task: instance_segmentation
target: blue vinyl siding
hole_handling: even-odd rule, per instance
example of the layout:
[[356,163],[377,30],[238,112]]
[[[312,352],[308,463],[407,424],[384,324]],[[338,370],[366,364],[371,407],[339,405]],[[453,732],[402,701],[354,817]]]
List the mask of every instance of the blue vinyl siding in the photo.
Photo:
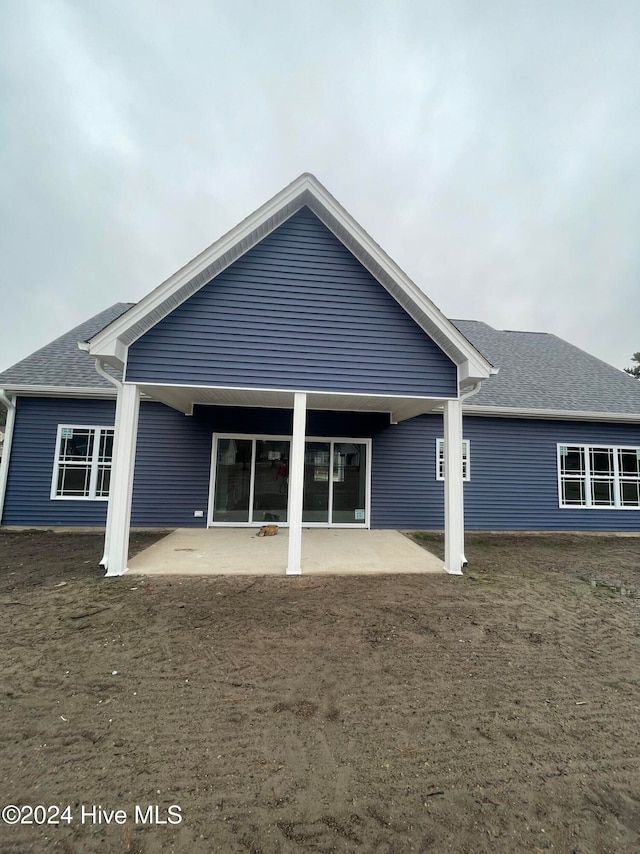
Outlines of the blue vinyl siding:
[[[186,416],[160,403],[146,402],[141,404],[135,465],[131,525],[143,527],[206,527],[211,453],[211,430],[197,418]],[[195,510],[203,510],[203,518],[194,517]]]
[[[561,509],[558,504],[556,444],[640,445],[640,426],[634,425],[478,417],[465,416],[463,437],[470,440],[470,482],[465,483],[465,523],[468,530],[589,530],[640,531],[640,510]],[[208,502],[212,432],[278,435],[291,435],[292,415],[290,410],[198,406],[190,418],[158,403],[142,402],[140,412],[132,514],[133,526],[187,527],[205,525]],[[392,426],[382,414],[308,411],[307,435],[334,437],[372,438],[372,528],[443,528],[443,483],[436,480],[435,443],[443,434],[442,416],[428,414]],[[49,499],[58,424],[113,425],[115,405],[113,401],[19,397],[3,518],[4,525],[101,526],[106,520],[106,502]],[[194,510],[204,510],[204,518],[194,518]]]
[[[467,530],[580,530],[640,532],[640,510],[560,508],[558,500],[557,444],[591,444],[640,446],[640,426],[633,425],[526,419],[492,418],[465,416],[463,434],[470,442],[470,481],[464,484],[465,506],[465,526]],[[443,435],[442,416],[421,416],[397,425],[392,425],[374,437],[372,484],[372,527],[442,529],[444,525],[444,483],[435,479],[435,440]]]
[[528,419],[486,418],[465,416],[464,435],[471,443],[471,481],[465,485],[465,522],[468,529],[522,530],[565,530],[640,531],[640,510],[560,508],[558,499],[557,444],[585,443],[590,444],[640,446],[640,425],[633,425]]
[[443,526],[443,498],[442,481],[435,482],[435,442],[437,437],[442,436],[442,416],[423,416],[388,426],[373,437],[372,450],[371,527],[376,528],[418,528],[438,529]]
[[114,422],[115,402],[107,400],[85,400],[18,397],[2,525],[88,526],[105,525],[107,501],[51,499],[50,495],[56,446],[58,424],[97,426],[112,426]]
[[[113,426],[116,401],[58,399],[20,397],[18,401],[7,488],[2,524],[26,526],[103,526],[106,521],[107,501],[50,499],[58,424]],[[133,526],[170,527],[206,524],[211,444],[211,431],[204,425],[158,403],[142,402],[140,411],[133,497],[132,522]],[[194,519],[194,509],[204,509],[205,519]]]
[[[290,435],[292,431],[292,414],[290,410],[219,407],[196,407],[194,416],[186,416],[159,403],[142,402],[140,410],[132,506],[132,525],[143,527],[201,527],[206,525],[213,432],[227,432]],[[107,505],[105,501],[50,499],[58,424],[110,426],[114,423],[115,401],[108,401],[21,397],[18,401],[5,504],[2,524],[26,526],[101,526],[105,524]],[[368,438],[388,422],[388,416],[376,414],[308,411],[307,430],[310,435],[357,437]],[[194,510],[203,510],[204,518],[194,518]]]
[[162,320],[129,348],[126,377],[129,381],[359,392],[364,393],[451,396],[457,395],[457,370],[455,365],[341,243],[308,209],[304,208]]

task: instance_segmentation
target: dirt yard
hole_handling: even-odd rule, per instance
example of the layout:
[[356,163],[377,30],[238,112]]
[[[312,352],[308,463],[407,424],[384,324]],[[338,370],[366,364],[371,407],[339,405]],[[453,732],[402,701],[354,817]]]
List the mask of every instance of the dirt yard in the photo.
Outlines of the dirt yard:
[[[34,533],[0,533],[1,676],[0,681],[0,798],[2,804],[70,807],[59,825],[0,826],[0,852],[185,852],[189,854],[307,852],[492,852],[568,852],[596,854],[640,851],[640,538],[551,536],[471,536],[468,545],[469,571],[463,579],[443,576],[145,579],[136,575],[105,581],[96,566],[102,549],[100,536]],[[146,807],[158,805],[158,818],[182,823],[152,824]],[[138,534],[133,545],[137,550],[155,538]],[[437,537],[421,541],[436,553],[442,547]]]

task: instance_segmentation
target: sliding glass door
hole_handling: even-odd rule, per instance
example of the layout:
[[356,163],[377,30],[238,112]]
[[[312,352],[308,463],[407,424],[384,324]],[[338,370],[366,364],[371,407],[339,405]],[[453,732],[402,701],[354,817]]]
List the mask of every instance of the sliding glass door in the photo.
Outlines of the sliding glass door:
[[252,439],[236,438],[219,438],[217,451],[213,517],[215,521],[229,524],[249,522],[250,494],[251,490],[253,443]]
[[[242,525],[258,525],[270,523],[286,525],[288,520],[288,498],[290,439],[286,437],[219,436],[215,441],[211,524]],[[303,524],[323,526],[367,526],[368,456],[369,442],[320,438],[308,440],[305,445],[303,500]]]
[[257,439],[255,443],[253,506],[252,521],[264,523],[283,523],[287,521],[289,441],[277,440]]
[[333,442],[332,480],[333,494],[331,520],[332,524],[365,524],[366,508],[366,447],[365,443]]
[[327,523],[329,516],[330,492],[330,473],[331,443],[327,441],[308,441],[305,446],[305,465],[303,507],[303,523]]

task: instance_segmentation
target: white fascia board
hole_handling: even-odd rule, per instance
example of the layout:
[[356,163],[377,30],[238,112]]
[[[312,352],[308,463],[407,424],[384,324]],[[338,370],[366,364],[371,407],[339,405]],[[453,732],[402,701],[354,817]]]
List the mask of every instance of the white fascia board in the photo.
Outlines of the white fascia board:
[[11,394],[24,396],[47,397],[101,398],[112,398],[116,397],[116,389],[92,387],[72,387],[54,386],[16,385],[14,386],[6,386],[5,390]]
[[463,414],[487,417],[491,416],[515,418],[526,418],[560,420],[569,420],[603,422],[640,423],[640,413],[617,413],[592,411],[537,409],[497,406],[463,405]]
[[[110,362],[110,356],[125,364],[127,346],[120,339],[155,311],[153,326],[181,303],[179,299],[171,306],[166,306],[168,300],[207,268],[229,255],[216,274],[243,254],[302,207],[308,205],[370,272],[377,278],[376,271],[380,270],[394,282],[406,298],[406,304],[400,303],[429,335],[429,331],[418,317],[423,313],[451,346],[449,355],[462,370],[461,380],[488,378],[491,372],[491,365],[449,321],[435,305],[317,180],[313,175],[306,172],[191,261],[89,341],[89,352]],[[354,252],[354,246],[345,241],[332,225],[331,219],[343,230],[359,251]],[[261,228],[259,238],[255,233]],[[161,309],[165,304],[165,313]]]

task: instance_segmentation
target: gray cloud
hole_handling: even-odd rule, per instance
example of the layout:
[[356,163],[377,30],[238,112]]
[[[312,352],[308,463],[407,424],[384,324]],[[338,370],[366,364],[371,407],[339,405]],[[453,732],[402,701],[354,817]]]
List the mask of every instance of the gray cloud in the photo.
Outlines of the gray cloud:
[[551,331],[621,368],[640,345],[640,181],[637,153],[640,147],[640,57],[640,7],[634,2],[449,2],[241,2],[237,3],[67,0],[7,3],[0,41],[0,94],[4,130],[0,137],[0,239],[5,330],[0,340],[0,367],[4,367],[114,301],[138,299],[301,172],[311,170],[449,316],[482,319],[499,328]]

